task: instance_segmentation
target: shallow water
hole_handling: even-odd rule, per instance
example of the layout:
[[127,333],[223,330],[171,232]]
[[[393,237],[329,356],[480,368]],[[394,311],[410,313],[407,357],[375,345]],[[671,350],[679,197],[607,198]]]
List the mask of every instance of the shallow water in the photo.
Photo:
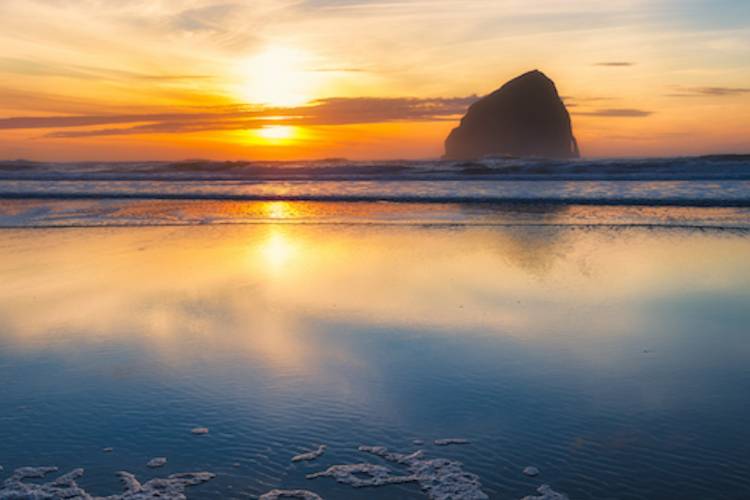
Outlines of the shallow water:
[[750,207],[750,155],[718,155],[714,156],[667,158],[561,160],[487,158],[472,162],[460,162],[429,160],[366,162],[339,160],[276,162],[221,162],[198,160],[179,162],[123,162],[40,163],[21,161],[0,161],[0,200],[10,199],[129,200],[190,200],[370,202],[492,204],[503,203],[543,203],[549,205],[632,205]]
[[[613,498],[741,499],[750,496],[750,431],[745,418],[750,402],[750,344],[746,325],[750,324],[750,233],[745,229],[721,230],[721,220],[743,221],[743,212],[691,208],[573,207],[565,211],[472,209],[471,219],[486,217],[495,222],[479,226],[462,223],[467,216],[458,206],[412,207],[419,217],[403,217],[403,208],[340,205],[333,213],[336,224],[290,224],[283,214],[309,214],[310,204],[285,204],[276,217],[259,217],[260,224],[153,227],[25,228],[0,230],[0,451],[1,479],[19,466],[42,465],[87,469],[79,483],[94,495],[119,492],[116,471],[127,470],[144,479],[185,471],[211,470],[218,478],[188,491],[188,498],[251,498],[276,487],[310,489],[329,499],[424,498],[415,484],[356,490],[327,478],[308,480],[303,476],[334,464],[381,461],[356,450],[359,445],[383,445],[400,452],[424,448],[429,456],[456,459],[481,478],[483,489],[491,498],[522,498],[544,482],[576,499]],[[290,462],[293,456],[317,447],[327,443],[326,453],[313,462]],[[154,206],[129,201],[122,210],[153,215]],[[467,438],[471,444],[437,447],[433,439]],[[169,458],[165,468],[152,470],[145,463],[159,455]],[[521,472],[531,464],[542,472],[532,479]],[[231,203],[215,209],[222,214],[240,209]],[[436,214],[449,225],[424,224]],[[208,435],[191,435],[194,427],[208,427]],[[370,216],[382,223],[362,224]]]
[[672,181],[649,181],[525,180],[521,181],[503,180],[356,180],[328,181],[323,180],[261,181],[211,181],[113,180],[0,180],[0,199],[81,199],[92,200],[111,199],[278,201],[376,202],[485,204],[490,203],[540,203],[565,206],[573,204],[606,205],[719,206],[750,207],[750,180]]

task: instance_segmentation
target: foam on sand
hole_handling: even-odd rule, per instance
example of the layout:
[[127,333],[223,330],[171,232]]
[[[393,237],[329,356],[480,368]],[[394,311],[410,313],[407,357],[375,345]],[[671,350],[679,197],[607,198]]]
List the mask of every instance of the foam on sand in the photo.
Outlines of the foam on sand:
[[314,460],[323,455],[327,447],[326,445],[319,445],[317,449],[315,450],[296,455],[296,456],[292,457],[291,462],[305,461],[309,461]]
[[307,490],[288,490],[274,489],[260,496],[258,500],[279,500],[285,498],[295,498],[305,500],[323,500],[322,497],[315,493]]
[[521,500],[569,500],[569,497],[565,494],[554,491],[549,485],[545,484],[537,488],[537,492],[541,494],[538,496],[526,496]]
[[142,484],[130,472],[119,472],[118,475],[123,483],[125,489],[122,493],[105,497],[93,496],[89,494],[77,484],[76,480],[84,475],[84,471],[81,467],[47,482],[27,482],[28,479],[39,479],[59,470],[57,467],[24,467],[15,470],[11,477],[5,480],[0,491],[0,500],[21,499],[55,499],[60,498],[82,500],[182,500],[186,498],[184,492],[187,487],[201,484],[215,478],[214,474],[206,472],[184,473],[171,475],[166,478],[156,478]]

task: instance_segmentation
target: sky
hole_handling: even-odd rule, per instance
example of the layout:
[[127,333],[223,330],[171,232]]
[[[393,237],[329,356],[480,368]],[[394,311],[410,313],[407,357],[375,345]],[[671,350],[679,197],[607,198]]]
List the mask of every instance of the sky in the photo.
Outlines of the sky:
[[584,157],[655,156],[750,152],[750,0],[247,0],[1,0],[0,5],[0,159],[59,160],[175,160],[188,158],[266,160],[344,157],[354,159],[435,158],[443,154],[443,141],[470,103],[526,71],[539,69],[553,79],[569,110]]

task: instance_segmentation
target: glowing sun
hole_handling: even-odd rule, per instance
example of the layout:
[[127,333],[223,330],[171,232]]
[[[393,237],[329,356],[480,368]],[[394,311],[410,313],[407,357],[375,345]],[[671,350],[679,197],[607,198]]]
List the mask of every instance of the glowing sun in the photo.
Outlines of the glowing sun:
[[241,64],[240,71],[243,81],[240,93],[243,100],[253,103],[263,104],[269,106],[290,107],[305,104],[311,100],[318,82],[314,71],[306,69],[311,63],[311,55],[301,50],[279,47],[269,47],[257,55],[246,60]]
[[254,142],[270,145],[284,145],[294,141],[299,135],[298,130],[296,127],[284,125],[271,125],[249,131],[255,138]]

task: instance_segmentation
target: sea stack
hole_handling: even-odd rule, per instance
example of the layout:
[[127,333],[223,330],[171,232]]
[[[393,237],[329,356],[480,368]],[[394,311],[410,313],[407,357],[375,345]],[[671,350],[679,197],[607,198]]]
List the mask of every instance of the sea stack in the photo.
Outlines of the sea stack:
[[567,158],[579,158],[578,146],[572,131],[570,116],[556,89],[554,82],[537,69],[524,74],[506,83],[502,87],[472,104],[458,126],[450,133],[445,142],[445,160],[469,160],[491,155],[499,155],[520,157]]

